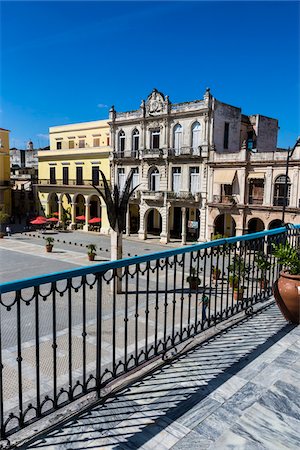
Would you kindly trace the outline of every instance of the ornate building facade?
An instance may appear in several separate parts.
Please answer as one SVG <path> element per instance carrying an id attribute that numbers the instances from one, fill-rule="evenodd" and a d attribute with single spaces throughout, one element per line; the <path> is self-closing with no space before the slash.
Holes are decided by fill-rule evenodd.
<path id="1" fill-rule="evenodd" d="M 190 240 L 205 240 L 207 225 L 206 199 L 207 193 L 207 163 L 212 134 L 211 107 L 212 98 L 208 89 L 205 93 L 203 100 L 175 104 L 171 103 L 168 97 L 154 89 L 145 101 L 143 100 L 138 110 L 123 113 L 119 113 L 112 107 L 110 111 L 109 122 L 111 130 L 112 160 L 112 180 L 122 188 L 125 180 L 131 168 L 134 172 L 133 185 L 140 185 L 130 203 L 126 230 L 127 234 L 138 233 L 141 239 L 145 239 L 150 235 L 159 235 L 162 243 L 167 243 L 171 237 L 180 238 L 183 244 Z"/>
<path id="2" fill-rule="evenodd" d="M 278 121 L 258 114 L 249 116 L 244 115 L 240 108 L 221 102 L 212 96 L 208 88 L 202 99 L 176 104 L 171 103 L 168 97 L 154 89 L 138 110 L 118 113 L 113 106 L 110 111 L 110 120 L 112 147 L 112 180 L 121 186 L 132 168 L 134 172 L 133 184 L 139 186 L 130 205 L 126 229 L 127 234 L 138 232 L 140 239 L 146 239 L 150 233 L 160 235 L 161 243 L 167 243 L 170 238 L 181 238 L 182 245 L 189 241 L 209 241 L 213 235 L 232 236 L 280 226 L 282 217 L 282 207 L 286 200 L 286 221 L 293 223 L 299 221 L 300 175 L 300 147 L 296 147 L 290 162 L 289 174 L 286 178 L 287 150 L 277 148 Z"/>

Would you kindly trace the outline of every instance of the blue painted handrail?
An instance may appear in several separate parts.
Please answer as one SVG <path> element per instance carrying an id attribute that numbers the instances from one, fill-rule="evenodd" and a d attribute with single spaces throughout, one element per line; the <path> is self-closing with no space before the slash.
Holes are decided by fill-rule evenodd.
<path id="1" fill-rule="evenodd" d="M 154 260 L 163 259 L 170 257 L 204 249 L 220 246 L 226 244 L 231 244 L 242 241 L 248 241 L 267 236 L 279 234 L 286 232 L 286 227 L 282 227 L 276 229 L 227 238 L 220 239 L 203 243 L 191 245 L 174 249 L 167 250 L 162 252 L 156 252 L 145 255 L 137 256 L 114 261 L 110 261 L 91 266 L 52 273 L 45 275 L 7 282 L 0 284 L 0 294 L 19 290 L 44 284 L 71 278 L 80 277 L 86 275 L 101 273 L 114 269 L 129 266 L 135 264 L 139 264 Z M 295 225 L 294 228 L 300 228 L 300 225 Z"/>

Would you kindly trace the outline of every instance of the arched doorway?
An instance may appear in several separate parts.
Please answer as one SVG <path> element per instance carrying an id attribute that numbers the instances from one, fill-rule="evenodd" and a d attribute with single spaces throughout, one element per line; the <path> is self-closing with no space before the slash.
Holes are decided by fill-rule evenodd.
<path id="1" fill-rule="evenodd" d="M 253 218 L 249 220 L 248 225 L 248 233 L 254 233 L 259 232 L 264 230 L 265 228 L 264 224 L 262 220 L 258 218 Z"/>
<path id="2" fill-rule="evenodd" d="M 282 221 L 280 219 L 276 219 L 272 221 L 271 221 L 268 227 L 269 231 L 270 230 L 282 227 Z"/>
<path id="3" fill-rule="evenodd" d="M 187 208 L 187 216 L 186 214 L 187 225 L 186 230 L 187 228 L 187 241 L 189 241 L 194 242 L 198 240 L 200 231 L 200 212 L 198 208 Z"/>
<path id="4" fill-rule="evenodd" d="M 129 207 L 129 221 L 130 231 L 129 229 L 130 234 L 137 234 L 139 229 L 140 219 L 140 210 L 139 205 L 135 204 L 130 204 Z"/>
<path id="5" fill-rule="evenodd" d="M 173 224 L 171 229 L 170 232 L 170 237 L 178 239 L 181 238 L 182 230 L 182 214 L 181 207 L 173 207 L 172 212 L 171 210 L 172 216 L 172 220 Z"/>
<path id="6" fill-rule="evenodd" d="M 228 237 L 235 236 L 236 232 L 236 225 L 235 221 L 230 214 L 226 213 L 224 213 L 216 217 L 214 224 L 214 235 L 221 235 L 225 237 Z"/>
<path id="7" fill-rule="evenodd" d="M 63 224 L 64 227 L 68 226 L 71 222 L 72 216 L 71 208 L 72 210 L 71 203 L 71 198 L 69 194 L 62 194 L 60 198 L 61 204 L 61 220 Z"/>
<path id="8" fill-rule="evenodd" d="M 153 234 L 151 235 L 159 236 L 162 230 L 162 220 L 161 215 L 158 210 L 153 208 L 148 211 L 146 218 L 146 238 L 148 234 Z"/>
<path id="9" fill-rule="evenodd" d="M 77 195 L 74 200 L 74 201 L 76 204 L 76 216 L 85 215 L 85 199 L 83 195 L 81 194 L 77 194 Z"/>
<path id="10" fill-rule="evenodd" d="M 58 213 L 58 197 L 56 193 L 51 193 L 49 196 L 48 200 L 49 206 L 49 214 L 51 217 L 54 213 Z"/>
<path id="11" fill-rule="evenodd" d="M 100 198 L 96 195 L 92 195 L 90 198 L 90 218 L 96 218 L 94 217 L 101 218 L 101 203 Z"/>

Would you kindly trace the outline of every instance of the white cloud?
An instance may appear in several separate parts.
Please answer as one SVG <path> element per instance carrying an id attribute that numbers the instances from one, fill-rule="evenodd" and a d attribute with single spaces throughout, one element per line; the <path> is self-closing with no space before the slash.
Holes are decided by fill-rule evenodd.
<path id="1" fill-rule="evenodd" d="M 108 108 L 108 105 L 101 103 L 100 103 L 96 106 L 99 108 Z"/>

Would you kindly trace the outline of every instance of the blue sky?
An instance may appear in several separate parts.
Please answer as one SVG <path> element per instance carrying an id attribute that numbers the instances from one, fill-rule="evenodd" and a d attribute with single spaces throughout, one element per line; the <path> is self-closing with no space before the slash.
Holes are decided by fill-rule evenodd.
<path id="1" fill-rule="evenodd" d="M 279 146 L 292 146 L 300 133 L 299 112 L 299 3 L 291 1 L 243 2 L 71 2 L 1 2 L 1 55 L 0 126 L 11 130 L 11 146 L 22 147 L 30 137 L 37 147 L 47 145 L 48 126 L 107 118 L 108 108 L 113 104 L 117 110 L 124 111 L 138 108 L 142 99 L 155 87 L 169 96 L 172 102 L 201 99 L 206 87 L 210 87 L 213 95 L 220 100 L 241 107 L 246 115 L 258 113 L 280 119 Z"/>

